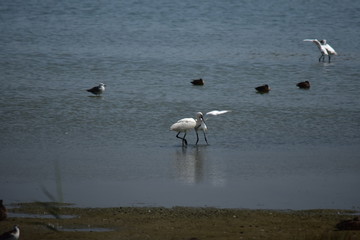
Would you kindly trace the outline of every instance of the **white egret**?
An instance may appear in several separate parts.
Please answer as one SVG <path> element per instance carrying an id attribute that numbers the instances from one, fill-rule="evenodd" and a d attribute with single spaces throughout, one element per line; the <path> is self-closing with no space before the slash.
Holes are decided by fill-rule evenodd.
<path id="1" fill-rule="evenodd" d="M 205 123 L 204 115 L 200 112 L 199 111 L 196 115 L 196 119 L 192 118 L 185 118 L 181 119 L 175 123 L 170 127 L 170 130 L 178 132 L 176 136 L 177 138 L 182 139 L 182 146 L 186 146 L 187 144 L 187 140 L 185 139 L 187 132 L 193 130 L 191 129 L 195 129 L 196 134 L 197 138 L 196 145 L 199 141 L 198 130 L 202 130 L 204 135 L 204 139 L 208 145 L 208 142 L 206 136 L 207 127 Z M 216 110 L 214 110 L 204 114 L 214 116 L 230 112 L 230 110 L 224 110 L 220 111 Z M 181 132 L 184 132 L 183 138 L 179 136 Z"/>
<path id="2" fill-rule="evenodd" d="M 328 44 L 327 43 L 325 39 L 318 41 L 320 40 L 314 39 L 305 39 L 302 41 L 307 41 L 315 43 L 319 49 L 321 53 L 321 55 L 319 59 L 319 63 L 320 62 L 322 58 L 324 62 L 325 60 L 325 56 L 328 56 L 328 61 L 330 62 L 331 55 L 337 55 L 337 52 Z"/>
<path id="3" fill-rule="evenodd" d="M 204 115 L 209 116 L 215 116 L 223 114 L 229 112 L 231 112 L 231 110 L 214 110 L 209 112 L 208 112 Z M 198 129 L 198 130 L 202 130 L 204 134 L 204 137 L 207 143 L 206 135 L 205 134 L 208 129 L 205 123 L 205 121 L 202 121 Z M 209 118 L 204 119 L 206 120 Z M 197 140 L 198 142 L 198 137 Z"/>
<path id="4" fill-rule="evenodd" d="M 196 119 L 192 118 L 185 118 L 181 119 L 175 123 L 170 127 L 170 130 L 178 132 L 178 133 L 176 136 L 177 138 L 182 139 L 182 146 L 186 146 L 187 144 L 187 140 L 185 139 L 187 132 L 193 130 L 191 129 L 195 129 L 197 136 L 197 140 L 198 138 L 197 129 L 198 131 L 198 129 L 204 121 L 203 114 L 200 112 L 199 111 L 196 115 Z M 183 137 L 178 136 L 181 132 L 185 132 L 184 133 Z"/>
<path id="5" fill-rule="evenodd" d="M 105 90 L 106 85 L 104 83 L 100 83 L 99 85 L 85 91 L 87 91 L 93 93 L 93 94 L 98 96 L 104 92 Z"/>
<path id="6" fill-rule="evenodd" d="M 231 112 L 231 110 L 220 110 L 222 111 L 216 110 L 212 110 L 214 111 L 207 112 L 206 115 L 210 115 L 214 116 L 223 114 L 229 112 Z"/>

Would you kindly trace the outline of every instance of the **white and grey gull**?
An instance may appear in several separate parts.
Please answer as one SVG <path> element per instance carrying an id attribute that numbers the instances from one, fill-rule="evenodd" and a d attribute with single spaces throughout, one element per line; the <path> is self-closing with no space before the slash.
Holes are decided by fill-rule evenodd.
<path id="1" fill-rule="evenodd" d="M 97 96 L 101 95 L 105 90 L 106 85 L 104 83 L 100 83 L 99 85 L 94 87 L 90 89 L 85 90 Z"/>
<path id="2" fill-rule="evenodd" d="M 18 240 L 20 236 L 20 230 L 18 226 L 16 224 L 13 229 L 0 235 L 0 240 Z"/>

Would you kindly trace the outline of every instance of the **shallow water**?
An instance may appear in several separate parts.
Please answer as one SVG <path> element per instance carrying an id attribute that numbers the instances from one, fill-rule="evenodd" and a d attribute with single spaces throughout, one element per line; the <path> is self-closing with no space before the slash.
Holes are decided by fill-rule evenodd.
<path id="1" fill-rule="evenodd" d="M 166 206 L 178 205 L 253 208 L 359 208 L 357 187 L 360 182 L 359 172 L 360 168 L 360 101 L 357 96 L 360 73 L 358 60 L 360 39 L 358 8 L 360 4 L 353 1 L 331 2 L 261 1 L 211 1 L 204 3 L 187 1 L 175 2 L 163 0 L 155 3 L 140 3 L 133 1 L 39 3 L 35 1 L 1 1 L 0 6 L 2 36 L 0 40 L 0 82 L 5 91 L 0 95 L 1 125 L 0 150 L 1 158 L 0 179 L 0 197 L 9 202 L 48 200 L 43 191 L 43 186 L 55 196 L 59 187 L 63 200 L 85 206 L 149 205 Z M 196 148 L 194 132 L 188 134 L 189 147 L 183 150 L 181 143 L 169 129 L 171 124 L 184 117 L 194 117 L 197 111 L 205 111 L 229 109 L 231 113 L 207 119 L 209 146 L 200 137 L 200 145 Z M 301 41 L 306 38 L 326 38 L 339 54 L 329 63 L 318 63 L 319 52 L 314 44 Z M 92 97 L 85 91 L 99 82 L 106 82 L 107 88 L 102 97 Z M 267 83 L 272 89 L 269 94 L 256 94 L 254 87 Z M 311 90 L 299 90 L 294 84 L 305 79 L 311 82 Z M 191 86 L 190 80 L 201 77 L 205 79 L 205 86 Z M 323 19 L 332 19 L 331 28 L 318 28 Z"/>
<path id="2" fill-rule="evenodd" d="M 11 218 L 34 218 L 51 219 L 60 218 L 65 219 L 74 218 L 79 216 L 69 215 L 64 215 L 56 216 L 48 214 L 37 214 L 19 213 L 15 213 L 9 212 L 7 216 Z"/>

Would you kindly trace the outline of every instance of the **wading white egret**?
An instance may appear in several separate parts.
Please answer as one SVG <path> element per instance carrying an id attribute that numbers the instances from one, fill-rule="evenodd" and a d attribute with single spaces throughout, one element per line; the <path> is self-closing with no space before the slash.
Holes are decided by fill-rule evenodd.
<path id="1" fill-rule="evenodd" d="M 100 83 L 99 85 L 87 90 L 85 91 L 87 91 L 94 94 L 95 95 L 100 96 L 98 95 L 102 94 L 105 90 L 106 85 L 104 83 Z"/>
<path id="2" fill-rule="evenodd" d="M 208 145 L 208 142 L 206 136 L 207 127 L 205 123 L 204 115 L 199 111 L 196 115 L 196 119 L 192 118 L 185 118 L 181 119 L 172 125 L 171 124 L 170 130 L 178 132 L 176 136 L 177 138 L 182 139 L 182 146 L 186 146 L 187 144 L 187 140 L 185 139 L 187 132 L 193 130 L 191 129 L 195 129 L 196 134 L 197 138 L 196 145 L 199 141 L 198 130 L 202 130 L 204 135 L 204 139 Z M 214 116 L 230 112 L 230 110 L 224 110 L 220 111 L 216 110 L 214 110 L 204 114 L 206 115 L 210 115 Z M 182 131 L 184 133 L 183 138 L 179 136 Z"/>
<path id="3" fill-rule="evenodd" d="M 320 40 L 314 39 L 305 39 L 302 41 L 307 41 L 315 43 L 319 49 L 321 53 L 321 55 L 319 59 L 319 63 L 320 62 L 322 58 L 323 62 L 325 61 L 325 56 L 328 56 L 328 62 L 330 62 L 331 56 L 332 55 L 337 55 L 337 52 L 328 44 L 327 43 L 325 39 L 318 41 Z"/>
<path id="4" fill-rule="evenodd" d="M 200 112 L 199 111 L 196 115 L 196 119 L 192 118 L 185 118 L 181 119 L 175 123 L 170 127 L 170 130 L 178 132 L 178 133 L 176 136 L 177 138 L 182 139 L 182 146 L 186 146 L 187 144 L 187 140 L 185 139 L 187 132 L 193 130 L 191 129 L 195 129 L 197 136 L 197 140 L 196 144 L 198 141 L 198 135 L 197 131 L 198 129 L 204 121 L 203 114 Z M 178 136 L 181 132 L 185 132 L 184 133 L 183 137 Z"/>

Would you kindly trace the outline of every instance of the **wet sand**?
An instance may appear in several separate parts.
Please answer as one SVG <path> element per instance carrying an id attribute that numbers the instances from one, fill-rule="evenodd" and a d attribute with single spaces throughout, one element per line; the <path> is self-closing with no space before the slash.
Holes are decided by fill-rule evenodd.
<path id="1" fill-rule="evenodd" d="M 0 232 L 11 229 L 13 225 L 18 225 L 21 230 L 21 239 L 45 239 L 49 240 L 54 239 L 132 239 L 137 240 L 152 239 L 156 240 L 169 239 L 195 240 L 208 239 L 308 239 L 360 239 L 360 231 L 338 231 L 335 226 L 339 221 L 353 218 L 355 212 L 348 210 L 303 210 L 299 211 L 285 210 L 259 210 L 237 209 L 200 208 L 178 207 L 169 208 L 153 207 L 128 207 L 106 208 L 78 208 L 68 204 L 40 203 L 26 203 L 15 205 L 8 210 L 9 216 L 7 220 L 0 222 Z"/>

